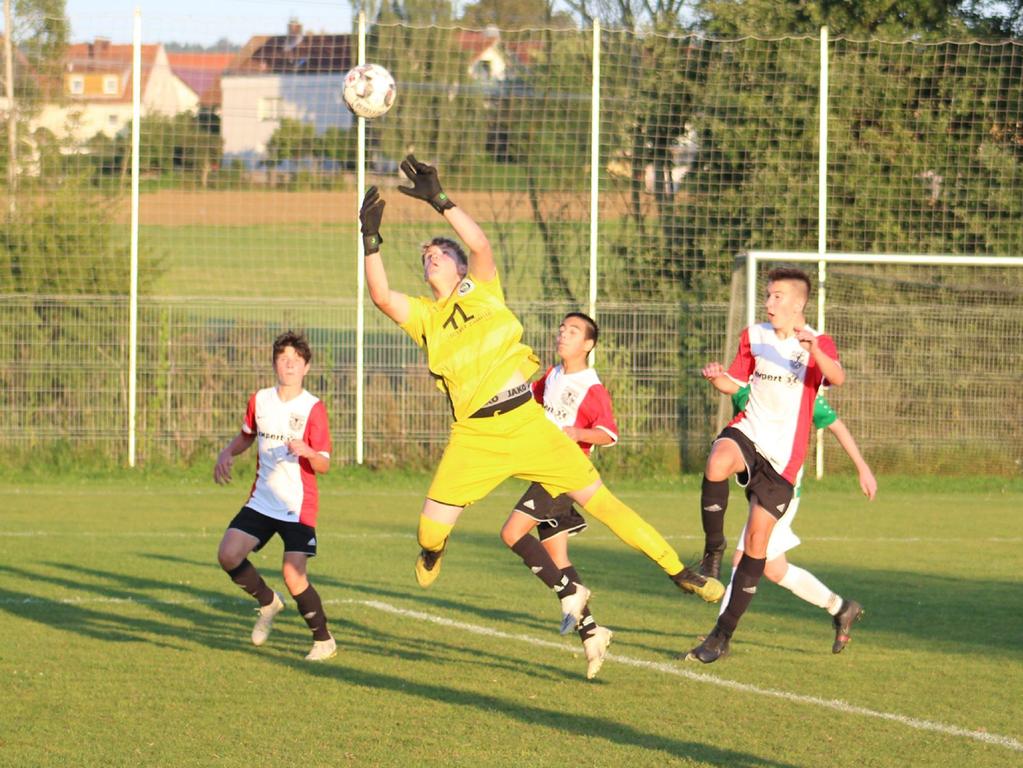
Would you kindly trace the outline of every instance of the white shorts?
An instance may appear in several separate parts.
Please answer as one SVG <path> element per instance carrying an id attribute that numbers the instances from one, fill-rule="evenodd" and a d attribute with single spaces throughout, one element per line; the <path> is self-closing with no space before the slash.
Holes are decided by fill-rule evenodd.
<path id="1" fill-rule="evenodd" d="M 802 542 L 792 529 L 792 524 L 798 510 L 800 498 L 796 497 L 790 503 L 785 513 L 775 524 L 768 542 L 766 559 L 770 561 L 784 554 L 791 549 L 796 547 Z M 745 525 L 739 536 L 736 547 L 736 551 L 742 552 L 744 548 L 744 541 L 746 530 Z"/>

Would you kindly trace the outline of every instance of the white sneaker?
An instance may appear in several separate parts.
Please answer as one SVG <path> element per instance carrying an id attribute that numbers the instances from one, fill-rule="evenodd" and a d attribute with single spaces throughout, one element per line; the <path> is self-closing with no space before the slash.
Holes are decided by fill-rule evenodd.
<path id="1" fill-rule="evenodd" d="M 593 679 L 602 667 L 609 646 L 613 636 L 613 631 L 603 626 L 598 626 L 592 635 L 583 641 L 586 657 L 588 662 L 586 679 Z"/>
<path id="2" fill-rule="evenodd" d="M 565 635 L 569 633 L 581 623 L 584 611 L 592 592 L 586 587 L 576 582 L 576 592 L 560 600 L 563 615 L 559 633 Z"/>
<path id="3" fill-rule="evenodd" d="M 335 657 L 337 654 L 336 640 L 332 636 L 325 641 L 314 641 L 311 651 L 305 657 L 306 660 L 313 661 L 323 661 Z"/>
<path id="4" fill-rule="evenodd" d="M 273 602 L 258 609 L 259 615 L 252 631 L 251 639 L 253 644 L 257 646 L 263 645 L 266 641 L 271 631 L 273 622 L 277 614 L 284 610 L 285 604 L 278 593 L 275 592 Z"/>

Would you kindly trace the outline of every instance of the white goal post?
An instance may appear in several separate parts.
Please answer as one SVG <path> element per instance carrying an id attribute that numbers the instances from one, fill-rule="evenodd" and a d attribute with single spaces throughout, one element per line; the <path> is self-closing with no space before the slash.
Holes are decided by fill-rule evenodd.
<path id="1" fill-rule="evenodd" d="M 896 265 L 917 265 L 927 267 L 1014 268 L 1023 267 L 1023 257 L 1002 257 L 945 255 L 795 252 L 791 251 L 765 251 L 755 250 L 746 253 L 745 317 L 747 326 L 755 324 L 761 303 L 758 287 L 760 264 L 818 263 L 817 289 L 814 297 L 817 309 L 816 330 L 823 333 L 827 326 L 828 300 L 827 266 L 841 264 L 889 266 Z M 817 432 L 815 471 L 818 479 L 824 475 L 822 430 Z M 1023 274 L 1014 284 L 1023 296 Z"/>

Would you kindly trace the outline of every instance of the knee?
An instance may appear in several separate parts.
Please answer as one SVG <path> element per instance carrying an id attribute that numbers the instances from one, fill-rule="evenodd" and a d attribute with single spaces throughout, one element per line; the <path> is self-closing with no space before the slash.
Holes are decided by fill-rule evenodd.
<path id="1" fill-rule="evenodd" d="M 500 530 L 500 538 L 505 545 L 510 548 L 518 541 L 519 536 L 517 535 L 517 531 L 512 530 L 510 526 L 507 524 Z"/>
<path id="2" fill-rule="evenodd" d="M 234 552 L 221 547 L 218 551 L 217 555 L 218 561 L 221 567 L 225 572 L 229 572 L 235 569 L 243 562 L 244 558 Z"/>
<path id="3" fill-rule="evenodd" d="M 765 566 L 764 576 L 772 582 L 777 584 L 783 579 L 788 569 L 787 562 L 779 558 L 767 562 Z"/>

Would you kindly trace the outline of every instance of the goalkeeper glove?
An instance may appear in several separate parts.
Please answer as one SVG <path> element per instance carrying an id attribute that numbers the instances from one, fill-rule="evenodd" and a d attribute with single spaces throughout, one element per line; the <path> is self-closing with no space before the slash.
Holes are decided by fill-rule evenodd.
<path id="1" fill-rule="evenodd" d="M 382 238 L 379 233 L 379 229 L 385 204 L 384 200 L 380 197 L 376 186 L 371 186 L 366 192 L 359 215 L 364 248 L 364 255 L 368 256 L 379 251 Z"/>
<path id="2" fill-rule="evenodd" d="M 399 192 L 411 197 L 423 200 L 431 204 L 437 212 L 443 215 L 444 211 L 456 206 L 441 188 L 436 168 L 425 163 L 417 161 L 414 155 L 409 154 L 401 164 L 401 170 L 413 182 L 413 187 L 398 186 Z"/>

